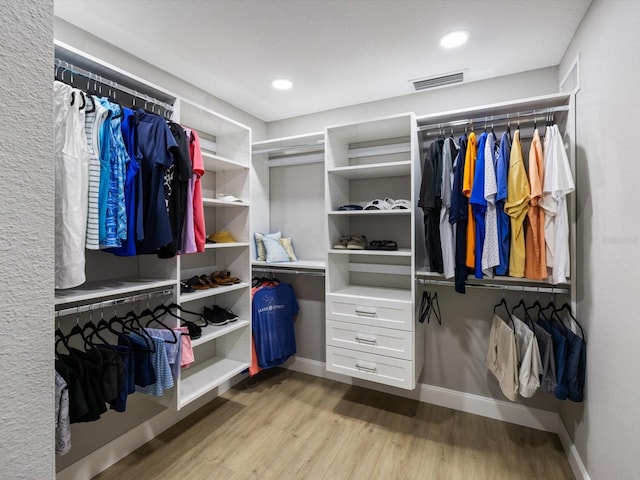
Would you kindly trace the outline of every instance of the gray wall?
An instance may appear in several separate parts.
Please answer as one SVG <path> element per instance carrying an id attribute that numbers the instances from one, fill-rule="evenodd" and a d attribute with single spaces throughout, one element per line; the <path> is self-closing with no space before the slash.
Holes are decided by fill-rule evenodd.
<path id="1" fill-rule="evenodd" d="M 0 283 L 0 302 L 4 309 L 0 326 L 0 357 L 2 365 L 2 386 L 0 390 L 0 479 L 45 479 L 54 477 L 53 323 L 53 210 L 52 75 L 53 2 L 49 0 L 25 0 L 20 2 L 0 2 L 0 112 L 0 196 L 2 207 L 0 215 Z"/>
<path id="2" fill-rule="evenodd" d="M 637 317 L 638 280 L 637 273 L 640 262 L 640 224 L 637 209 L 637 180 L 640 175 L 640 165 L 634 153 L 633 143 L 638 135 L 638 81 L 640 66 L 638 26 L 640 22 L 640 2 L 631 0 L 594 0 L 561 63 L 560 72 L 563 76 L 579 53 L 580 57 L 580 90 L 577 96 L 577 131 L 578 297 L 578 313 L 588 337 L 588 357 L 586 402 L 582 405 L 565 404 L 560 412 L 592 479 L 625 479 L 638 478 L 640 463 L 638 448 L 640 417 L 637 406 L 640 395 L 640 350 L 638 346 L 640 327 Z"/>
<path id="3" fill-rule="evenodd" d="M 415 112 L 417 116 L 489 104 L 537 96 L 557 92 L 558 83 L 556 66 L 511 75 L 432 90 L 344 108 L 325 111 L 315 114 L 302 116 L 268 123 L 268 138 L 275 138 L 321 131 L 327 126 L 360 121 L 388 115 L 410 112 Z"/>
<path id="4" fill-rule="evenodd" d="M 451 287 L 437 287 L 443 318 L 443 325 L 432 324 L 427 327 L 425 366 L 419 382 L 463 392 L 504 400 L 496 381 L 489 373 L 484 363 L 487 350 L 493 305 L 500 300 L 501 292 L 472 289 L 464 296 L 454 293 Z M 322 131 L 325 126 L 358 121 L 414 110 L 417 115 L 446 111 L 554 93 L 558 92 L 558 69 L 553 67 L 411 95 L 269 123 L 268 130 L 270 138 Z M 281 228 L 285 234 L 294 236 L 294 245 L 300 245 L 300 251 L 306 253 L 305 247 L 311 243 L 322 250 L 323 242 L 314 240 L 301 225 L 311 226 L 315 238 L 324 239 L 325 222 L 321 214 L 324 210 L 322 163 L 291 167 L 270 168 L 270 213 L 272 232 Z M 324 285 L 316 278 L 288 275 L 282 279 L 292 283 L 298 296 L 304 295 L 304 320 L 297 323 L 298 356 L 325 362 Z M 560 403 L 550 395 L 540 392 L 533 399 L 519 400 L 523 404 L 555 412 L 559 411 Z M 520 297 L 519 293 L 506 294 L 509 304 L 516 304 Z M 303 202 L 299 197 L 301 192 L 307 195 Z"/>

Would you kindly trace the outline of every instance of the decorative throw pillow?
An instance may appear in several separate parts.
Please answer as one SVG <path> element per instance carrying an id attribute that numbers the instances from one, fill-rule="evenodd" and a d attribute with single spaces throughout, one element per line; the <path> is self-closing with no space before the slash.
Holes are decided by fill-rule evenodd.
<path id="1" fill-rule="evenodd" d="M 289 262 L 290 260 L 289 256 L 287 252 L 280 242 L 280 239 L 276 239 L 265 236 L 263 239 L 263 243 L 266 251 L 266 262 L 270 263 Z"/>
<path id="2" fill-rule="evenodd" d="M 292 239 L 289 237 L 284 237 L 279 240 L 282 246 L 286 252 L 288 256 L 290 261 L 295 262 L 297 261 L 297 258 L 293 249 L 292 244 Z"/>
<path id="3" fill-rule="evenodd" d="M 266 261 L 266 252 L 265 247 L 263 241 L 264 238 L 270 238 L 278 240 L 281 238 L 281 231 L 277 231 L 279 232 L 264 234 L 266 233 L 260 233 L 256 232 L 254 235 L 256 247 L 257 261 Z"/>

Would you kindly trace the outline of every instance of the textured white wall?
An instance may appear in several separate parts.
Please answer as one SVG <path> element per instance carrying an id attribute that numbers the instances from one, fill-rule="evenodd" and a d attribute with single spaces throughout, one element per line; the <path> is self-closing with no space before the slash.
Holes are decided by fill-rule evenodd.
<path id="1" fill-rule="evenodd" d="M 13 480 L 54 478 L 53 319 L 53 195 L 52 98 L 53 0 L 0 1 L 0 153 L 0 303 L 2 307 L 2 319 L 0 323 L 0 364 L 2 384 L 0 392 L 0 478 Z"/>
<path id="2" fill-rule="evenodd" d="M 638 440 L 640 436 L 640 414 L 638 408 L 640 393 L 640 325 L 637 314 L 640 256 L 640 223 L 637 208 L 637 186 L 640 170 L 635 144 L 638 137 L 638 81 L 640 66 L 638 26 L 640 22 L 640 2 L 633 0 L 594 0 L 565 55 L 560 66 L 561 79 L 579 53 L 581 88 L 577 95 L 577 132 L 578 300 L 578 313 L 588 336 L 588 357 L 586 401 L 584 405 L 564 404 L 561 414 L 591 479 L 636 479 L 640 474 Z"/>

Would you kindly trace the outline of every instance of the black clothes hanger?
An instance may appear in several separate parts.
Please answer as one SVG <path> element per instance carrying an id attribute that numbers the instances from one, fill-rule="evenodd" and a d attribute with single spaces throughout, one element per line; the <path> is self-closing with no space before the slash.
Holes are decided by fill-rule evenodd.
<path id="1" fill-rule="evenodd" d="M 548 321 L 547 317 L 545 316 L 543 312 L 542 313 L 543 307 L 541 303 L 540 303 L 538 299 L 536 299 L 536 300 L 533 304 L 528 307 L 524 308 L 527 313 L 537 308 L 538 308 L 538 317 L 542 317 L 545 321 Z M 530 315 L 529 314 L 530 318 L 534 318 Z"/>
<path id="2" fill-rule="evenodd" d="M 431 306 L 427 320 L 428 325 L 430 322 L 431 314 L 433 313 L 438 324 L 442 326 L 442 320 L 437 293 L 438 292 L 434 292 L 431 298 L 430 304 Z"/>
<path id="3" fill-rule="evenodd" d="M 499 307 L 503 306 L 507 315 L 507 318 L 512 327 L 515 331 L 515 326 L 513 321 L 511 317 L 510 311 L 505 298 L 503 296 L 498 304 L 494 305 L 494 314 L 496 314 Z"/>
<path id="4" fill-rule="evenodd" d="M 168 326 L 148 307 L 140 313 L 138 317 L 138 321 L 147 316 L 151 317 L 147 322 L 144 328 L 149 328 L 152 322 L 154 322 L 170 332 L 173 340 L 165 340 L 165 342 L 174 344 L 177 343 L 177 338 L 173 329 Z M 140 330 L 144 333 L 144 329 Z"/>
<path id="5" fill-rule="evenodd" d="M 176 318 L 182 322 L 187 323 L 196 323 L 181 317 L 172 311 L 174 309 L 186 314 L 195 316 L 202 320 L 203 324 L 201 327 L 204 327 L 208 325 L 206 319 L 202 313 L 197 312 L 188 310 L 179 305 L 175 303 L 168 304 L 170 305 L 161 304 L 154 308 L 154 312 L 163 312 L 171 315 Z"/>
<path id="6" fill-rule="evenodd" d="M 431 306 L 431 297 L 429 292 L 424 288 L 421 300 L 419 311 L 419 322 L 422 323 L 428 318 L 430 312 Z"/>
<path id="7" fill-rule="evenodd" d="M 571 311 L 571 306 L 567 303 L 566 302 L 558 309 L 554 310 L 554 311 L 558 316 L 559 319 L 559 314 L 566 310 L 567 311 L 569 316 L 575 323 L 579 328 L 581 333 L 582 338 L 585 342 L 586 344 L 586 339 L 583 328 Z"/>
<path id="8" fill-rule="evenodd" d="M 524 315 L 522 319 L 524 323 L 528 326 L 535 336 L 535 331 L 532 320 L 528 313 L 526 304 L 523 298 L 521 298 L 517 305 L 514 306 L 511 310 L 512 316 L 518 308 L 522 308 Z"/>

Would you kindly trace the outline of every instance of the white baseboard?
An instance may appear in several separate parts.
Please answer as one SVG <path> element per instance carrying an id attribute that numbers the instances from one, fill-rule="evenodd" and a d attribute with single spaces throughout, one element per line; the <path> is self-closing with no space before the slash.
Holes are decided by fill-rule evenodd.
<path id="1" fill-rule="evenodd" d="M 559 414 L 508 402 L 425 384 L 420 384 L 415 390 L 411 391 L 381 385 L 326 371 L 325 363 L 300 357 L 296 357 L 285 364 L 285 367 L 295 371 L 350 384 L 361 386 L 420 401 L 519 425 L 558 434 L 573 472 L 577 480 L 590 480 L 588 473 L 561 419 Z"/>
<path id="2" fill-rule="evenodd" d="M 583 462 L 574 445 L 562 419 L 558 417 L 557 433 L 563 446 L 572 470 L 577 480 L 590 480 L 590 477 Z"/>
<path id="3" fill-rule="evenodd" d="M 173 408 L 169 408 L 108 443 L 64 469 L 56 473 L 56 480 L 66 480 L 89 479 L 94 477 L 177 423 L 232 387 L 247 375 L 239 375 L 222 384 L 207 394 L 178 411 Z"/>

